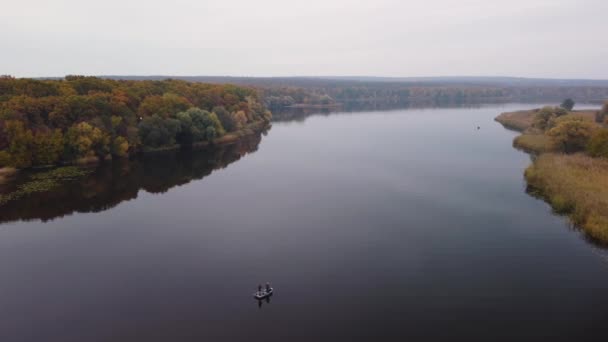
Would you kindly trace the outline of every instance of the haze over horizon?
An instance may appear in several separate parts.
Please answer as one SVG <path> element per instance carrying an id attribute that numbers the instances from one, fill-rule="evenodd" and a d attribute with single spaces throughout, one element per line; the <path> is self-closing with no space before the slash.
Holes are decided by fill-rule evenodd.
<path id="1" fill-rule="evenodd" d="M 71 0 L 44 1 L 25 0 L 4 5 L 0 17 L 0 43 L 3 47 L 0 73 L 23 77 L 50 77 L 71 74 L 98 75 L 248 76 L 259 77 L 288 76 L 349 76 L 412 77 L 435 76 L 508 76 L 533 78 L 608 79 L 608 50 L 600 37 L 608 28 L 604 15 L 608 10 L 608 3 L 600 0 L 514 0 L 507 3 L 500 1 L 465 0 L 456 3 L 447 0 L 409 1 L 381 0 L 372 2 L 360 0 L 309 1 L 305 3 L 275 0 L 248 1 L 242 0 L 207 1 L 177 0 L 170 4 L 160 1 L 122 1 L 114 0 L 87 2 Z"/>

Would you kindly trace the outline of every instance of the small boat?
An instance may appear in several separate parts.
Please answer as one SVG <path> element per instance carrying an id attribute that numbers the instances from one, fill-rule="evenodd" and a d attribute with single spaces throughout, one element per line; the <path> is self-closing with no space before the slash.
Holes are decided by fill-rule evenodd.
<path id="1" fill-rule="evenodd" d="M 253 295 L 255 299 L 261 300 L 269 297 L 272 296 L 273 292 L 273 288 L 270 288 L 267 292 L 264 288 L 264 290 L 255 292 Z"/>

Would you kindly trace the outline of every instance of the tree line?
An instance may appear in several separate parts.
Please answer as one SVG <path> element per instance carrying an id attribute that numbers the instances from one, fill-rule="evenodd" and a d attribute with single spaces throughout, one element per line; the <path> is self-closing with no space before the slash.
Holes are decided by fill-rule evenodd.
<path id="1" fill-rule="evenodd" d="M 192 145 L 198 142 L 211 141 L 227 133 L 237 131 L 252 123 L 269 121 L 271 116 L 255 88 L 242 86 L 195 83 L 178 80 L 146 81 L 126 80 L 115 80 L 81 76 L 68 76 L 63 79 L 41 80 L 15 78 L 3 75 L 0 79 L 0 167 L 7 166 L 22 168 L 73 162 L 80 159 L 100 159 L 114 157 L 123 157 L 147 149 Z"/>
<path id="2" fill-rule="evenodd" d="M 375 103 L 382 107 L 393 108 L 422 104 L 439 105 L 455 105 L 487 103 L 557 101 L 570 97 L 582 103 L 599 103 L 608 97 L 608 83 L 600 81 L 523 80 L 519 79 L 505 80 L 490 78 L 481 78 L 477 80 L 456 79 L 452 80 L 432 79 L 384 79 L 359 77 L 351 78 L 283 77 L 238 77 L 204 76 L 175 76 L 175 78 L 190 81 L 217 84 L 234 84 L 255 87 L 260 91 L 263 100 L 270 109 L 287 107 L 298 104 L 311 105 L 325 105 L 337 103 L 345 104 L 358 103 Z M 166 78 L 162 76 L 114 76 L 115 79 L 157 80 Z"/>
<path id="3" fill-rule="evenodd" d="M 505 87 L 499 86 L 449 85 L 445 86 L 435 85 L 416 85 L 384 83 L 348 84 L 330 84 L 322 86 L 297 87 L 291 86 L 271 86 L 261 87 L 266 105 L 271 108 L 277 108 L 289 106 L 296 104 L 320 104 L 366 102 L 390 105 L 410 105 L 418 103 L 429 103 L 440 105 L 477 104 L 482 103 L 553 101 L 568 97 L 572 97 L 582 102 L 597 102 L 608 97 L 608 87 Z"/>

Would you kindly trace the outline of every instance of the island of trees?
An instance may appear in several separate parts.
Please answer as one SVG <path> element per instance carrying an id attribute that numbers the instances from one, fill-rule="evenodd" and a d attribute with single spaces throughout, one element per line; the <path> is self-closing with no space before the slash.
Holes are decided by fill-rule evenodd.
<path id="1" fill-rule="evenodd" d="M 524 133 L 514 139 L 514 146 L 534 154 L 534 163 L 524 172 L 531 193 L 545 198 L 552 206 L 556 212 L 568 214 L 572 222 L 583 229 L 589 237 L 604 244 L 608 244 L 608 102 L 599 110 L 591 110 L 573 111 L 574 102 L 565 100 L 560 107 L 546 107 L 539 109 L 501 114 L 495 119 L 507 127 Z"/>
<path id="2" fill-rule="evenodd" d="M 178 80 L 147 81 L 131 80 L 116 80 L 79 76 L 68 76 L 63 79 L 41 80 L 15 78 L 3 75 L 0 79 L 0 167 L 25 168 L 125 157 L 138 152 L 142 152 L 236 141 L 242 134 L 268 126 L 271 116 L 255 88 L 243 86 L 194 83 Z"/>

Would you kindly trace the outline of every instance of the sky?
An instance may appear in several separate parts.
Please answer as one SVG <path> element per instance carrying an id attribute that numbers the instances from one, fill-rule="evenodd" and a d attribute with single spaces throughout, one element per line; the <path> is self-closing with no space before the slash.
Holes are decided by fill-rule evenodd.
<path id="1" fill-rule="evenodd" d="M 168 1 L 146 0 L 0 0 L 0 73 L 23 77 L 62 76 L 68 74 L 91 75 L 206 75 L 229 76 L 387 76 L 391 77 L 446 76 L 500 76 L 608 79 L 608 0 L 368 0 L 176 0 Z"/>

